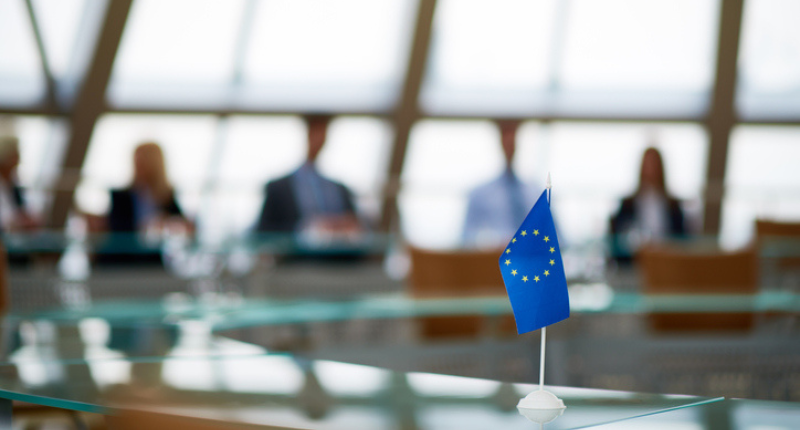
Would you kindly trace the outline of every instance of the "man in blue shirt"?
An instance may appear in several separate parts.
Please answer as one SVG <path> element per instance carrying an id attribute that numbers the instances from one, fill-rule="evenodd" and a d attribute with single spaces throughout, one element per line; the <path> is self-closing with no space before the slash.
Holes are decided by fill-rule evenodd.
<path id="1" fill-rule="evenodd" d="M 466 217 L 462 237 L 464 247 L 484 248 L 502 247 L 514 234 L 535 201 L 537 194 L 534 189 L 521 181 L 514 172 L 512 167 L 516 146 L 516 134 L 520 121 L 510 120 L 497 121 L 501 136 L 501 142 L 506 164 L 504 171 L 499 177 L 474 189 L 470 194 Z"/>

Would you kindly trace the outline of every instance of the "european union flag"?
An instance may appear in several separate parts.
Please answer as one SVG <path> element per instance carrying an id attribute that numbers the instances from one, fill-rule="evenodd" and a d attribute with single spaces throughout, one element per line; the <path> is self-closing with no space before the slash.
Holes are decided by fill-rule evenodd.
<path id="1" fill-rule="evenodd" d="M 554 224 L 545 190 L 527 216 L 499 259 L 501 272 L 513 310 L 519 334 L 530 332 L 563 320 L 569 317 L 569 300 L 566 279 Z"/>

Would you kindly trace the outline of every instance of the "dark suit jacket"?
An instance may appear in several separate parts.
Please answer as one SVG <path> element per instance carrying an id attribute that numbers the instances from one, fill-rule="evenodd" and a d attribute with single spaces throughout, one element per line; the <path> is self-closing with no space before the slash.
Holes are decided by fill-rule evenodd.
<path id="1" fill-rule="evenodd" d="M 302 211 L 296 198 L 294 176 L 290 175 L 270 182 L 265 187 L 266 196 L 256 228 L 258 232 L 295 232 L 302 217 Z M 351 192 L 342 184 L 328 180 L 334 185 L 344 203 L 346 212 L 355 213 L 355 209 Z"/>
<path id="2" fill-rule="evenodd" d="M 620 236 L 633 226 L 637 219 L 637 210 L 635 202 L 635 196 L 630 196 L 623 199 L 618 212 L 612 217 L 610 227 L 612 235 L 611 251 L 614 258 L 621 262 L 629 262 L 632 257 L 631 252 Z M 685 237 L 687 233 L 685 225 L 684 215 L 680 205 L 680 201 L 671 197 L 667 197 L 667 212 L 668 227 L 667 235 L 672 238 L 678 238 Z"/>
<path id="3" fill-rule="evenodd" d="M 136 217 L 136 208 L 137 200 L 134 192 L 132 188 L 125 188 L 127 189 L 111 190 L 111 209 L 108 216 L 108 222 L 109 230 L 113 232 L 134 232 L 138 229 Z M 167 202 L 159 208 L 161 212 L 168 215 L 183 216 L 182 212 L 172 192 Z"/>

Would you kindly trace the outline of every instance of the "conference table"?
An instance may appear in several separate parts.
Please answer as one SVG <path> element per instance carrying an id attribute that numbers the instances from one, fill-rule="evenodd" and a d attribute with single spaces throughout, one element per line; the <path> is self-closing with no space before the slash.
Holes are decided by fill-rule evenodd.
<path id="1" fill-rule="evenodd" d="M 549 423 L 538 424 L 530 421 L 516 411 L 517 400 L 540 387 L 536 385 L 427 373 L 394 371 L 382 368 L 324 360 L 312 360 L 283 353 L 273 353 L 261 347 L 202 332 L 182 331 L 173 347 L 166 351 L 123 352 L 105 347 L 102 327 L 83 328 L 81 333 L 61 335 L 48 344 L 37 338 L 5 354 L 0 361 L 0 428 L 12 428 L 12 400 L 68 410 L 122 416 L 131 411 L 156 413 L 204 420 L 222 425 L 233 424 L 256 427 L 303 429 L 488 429 L 564 429 L 594 427 L 606 429 L 654 428 L 719 429 L 792 429 L 800 422 L 799 404 L 551 386 L 544 387 L 564 400 L 567 410 Z"/>

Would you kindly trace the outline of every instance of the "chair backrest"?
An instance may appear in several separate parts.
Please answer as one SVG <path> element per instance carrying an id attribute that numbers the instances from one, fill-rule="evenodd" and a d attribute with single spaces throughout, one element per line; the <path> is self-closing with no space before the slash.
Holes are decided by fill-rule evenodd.
<path id="1" fill-rule="evenodd" d="M 501 275 L 499 269 L 498 260 L 502 250 L 482 251 L 451 251 L 447 252 L 424 250 L 413 247 L 409 249 L 412 267 L 409 282 L 411 294 L 418 297 L 427 297 L 465 295 L 493 295 L 505 293 Z"/>
<path id="2" fill-rule="evenodd" d="M 409 248 L 412 268 L 408 280 L 410 295 L 419 298 L 479 296 L 506 294 L 498 264 L 498 260 L 502 250 L 482 251 L 453 251 L 443 252 Z M 488 326 L 482 317 L 474 316 L 450 316 L 446 317 L 426 317 L 417 319 L 420 336 L 424 339 L 463 338 L 473 338 L 478 336 L 483 328 Z M 494 331 L 502 333 L 513 333 L 515 325 L 511 318 L 503 318 L 496 326 Z"/>
<path id="3" fill-rule="evenodd" d="M 770 236 L 800 239 L 800 223 L 781 222 L 762 220 L 756 220 L 756 235 L 759 239 Z"/>
<path id="4" fill-rule="evenodd" d="M 755 253 L 751 250 L 732 253 L 697 253 L 671 249 L 660 248 L 644 250 L 636 257 L 642 269 L 644 284 L 644 292 L 650 294 L 749 294 L 756 292 L 758 281 L 758 264 Z"/>
<path id="5" fill-rule="evenodd" d="M 652 295 L 685 294 L 752 294 L 757 291 L 758 279 L 758 263 L 755 252 L 751 250 L 733 253 L 696 253 L 671 249 L 648 249 L 640 252 L 637 258 L 642 268 L 643 283 L 643 292 Z M 676 333 L 720 331 L 733 332 L 747 332 L 754 326 L 754 313 L 668 313 L 648 314 L 649 327 L 656 332 Z"/>
<path id="6" fill-rule="evenodd" d="M 776 269 L 781 273 L 787 270 L 795 270 L 800 269 L 800 223 L 781 222 L 761 220 L 756 220 L 756 243 L 759 249 L 762 253 L 762 257 L 768 257 L 766 262 L 769 269 Z"/>

